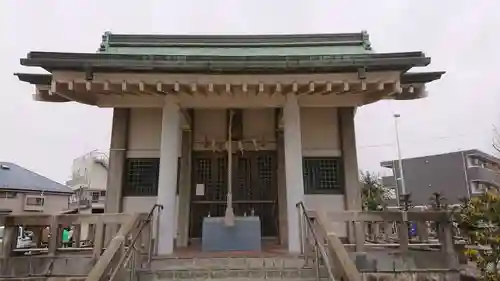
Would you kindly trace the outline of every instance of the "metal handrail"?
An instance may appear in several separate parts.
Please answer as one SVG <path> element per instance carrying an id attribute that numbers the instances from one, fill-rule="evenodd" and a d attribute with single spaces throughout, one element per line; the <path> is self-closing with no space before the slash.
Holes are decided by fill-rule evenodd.
<path id="1" fill-rule="evenodd" d="M 311 233 L 314 240 L 314 246 L 316 247 L 315 251 L 316 255 L 316 277 L 318 281 L 320 279 L 319 272 L 319 260 L 320 254 L 328 273 L 330 281 L 335 281 L 335 279 L 331 265 L 329 262 L 329 258 L 327 252 L 323 243 L 319 240 L 313 225 L 311 221 L 311 217 L 308 216 L 307 211 L 303 202 L 302 201 L 295 204 L 299 212 L 299 221 L 302 221 L 300 217 L 304 218 L 307 223 L 307 228 Z M 301 236 L 301 241 L 302 245 L 301 250 L 304 255 L 306 260 L 308 259 L 307 254 L 308 253 L 304 253 L 304 240 Z M 300 232 L 302 235 L 302 227 L 299 223 Z"/>
<path id="2" fill-rule="evenodd" d="M 148 214 L 145 220 L 142 221 L 136 234 L 133 238 L 130 245 L 127 249 L 124 255 L 121 256 L 119 261 L 118 261 L 117 265 L 113 270 L 110 276 L 109 280 L 112 281 L 114 280 L 120 269 L 122 267 L 129 262 L 133 250 L 136 250 L 136 243 L 140 237 L 141 233 L 146 226 L 151 223 L 154 212 L 156 209 L 161 210 L 163 209 L 163 205 L 155 204 L 151 209 Z M 151 244 L 148 249 L 148 263 L 151 259 Z M 132 273 L 135 269 L 135 263 L 132 267 Z"/>

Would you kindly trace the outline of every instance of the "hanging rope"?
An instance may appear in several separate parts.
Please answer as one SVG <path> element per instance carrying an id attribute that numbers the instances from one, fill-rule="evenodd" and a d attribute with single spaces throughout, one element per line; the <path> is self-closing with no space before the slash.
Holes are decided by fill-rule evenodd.
<path id="1" fill-rule="evenodd" d="M 230 110 L 228 126 L 228 140 L 226 144 L 228 155 L 228 160 L 227 165 L 228 163 L 227 174 L 228 189 L 227 198 L 227 205 L 224 220 L 225 226 L 234 226 L 235 220 L 233 208 L 232 203 L 232 128 L 233 114 L 234 114 L 233 110 Z"/>

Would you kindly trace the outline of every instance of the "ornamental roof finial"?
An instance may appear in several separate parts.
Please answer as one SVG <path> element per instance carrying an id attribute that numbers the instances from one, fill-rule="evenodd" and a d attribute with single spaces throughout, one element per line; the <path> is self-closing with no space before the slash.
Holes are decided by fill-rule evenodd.
<path id="1" fill-rule="evenodd" d="M 109 37 L 112 33 L 110 31 L 106 31 L 102 36 L 102 40 L 100 46 L 98 50 L 98 52 L 102 52 L 106 51 L 109 46 Z"/>

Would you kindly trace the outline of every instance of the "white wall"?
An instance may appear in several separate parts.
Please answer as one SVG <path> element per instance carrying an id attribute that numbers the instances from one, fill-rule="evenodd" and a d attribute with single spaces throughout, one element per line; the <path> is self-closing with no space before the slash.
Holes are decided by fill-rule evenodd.
<path id="1" fill-rule="evenodd" d="M 301 124 L 302 138 L 303 156 L 306 157 L 322 157 L 341 156 L 341 148 L 339 124 L 338 111 L 336 108 L 301 108 Z M 321 209 L 327 211 L 341 211 L 345 209 L 344 199 L 344 195 L 332 195 L 328 194 L 314 195 L 306 195 L 304 197 L 304 203 L 308 209 L 315 210 Z M 346 227 L 344 223 L 336 223 L 333 227 L 339 236 L 346 236 Z"/>
<path id="2" fill-rule="evenodd" d="M 301 108 L 301 124 L 302 138 L 303 156 L 341 156 L 341 150 L 339 124 L 338 111 L 336 108 Z"/>
<path id="3" fill-rule="evenodd" d="M 128 139 L 127 158 L 159 158 L 160 156 L 161 135 L 162 121 L 162 108 L 132 108 L 130 111 L 130 115 L 128 135 Z M 181 153 L 181 146 L 179 146 L 179 157 Z"/>
<path id="4" fill-rule="evenodd" d="M 150 196 L 146 197 L 142 196 L 140 197 L 128 196 L 123 198 L 123 213 L 148 213 L 151 209 L 157 202 L 157 196 Z M 176 202 L 174 218 L 175 218 L 174 227 L 175 232 L 177 233 L 177 227 L 178 225 L 177 220 L 179 212 L 179 199 L 176 195 Z M 154 227 L 156 227 L 156 223 L 153 223 Z"/>

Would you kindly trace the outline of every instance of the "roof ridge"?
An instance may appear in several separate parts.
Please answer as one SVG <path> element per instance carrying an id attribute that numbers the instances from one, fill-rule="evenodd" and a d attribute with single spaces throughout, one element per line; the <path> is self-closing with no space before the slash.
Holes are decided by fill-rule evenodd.
<path id="1" fill-rule="evenodd" d="M 101 43 L 98 52 L 105 52 L 111 47 L 118 47 L 122 46 L 131 47 L 181 47 L 185 46 L 200 47 L 267 47 L 290 46 L 338 45 L 351 45 L 360 46 L 367 50 L 371 50 L 371 45 L 367 30 L 356 33 L 334 33 L 288 34 L 265 34 L 243 35 L 239 34 L 227 35 L 208 35 L 204 34 L 190 35 L 177 35 L 173 34 L 169 35 L 153 34 L 114 34 L 108 31 L 103 34 Z"/>

